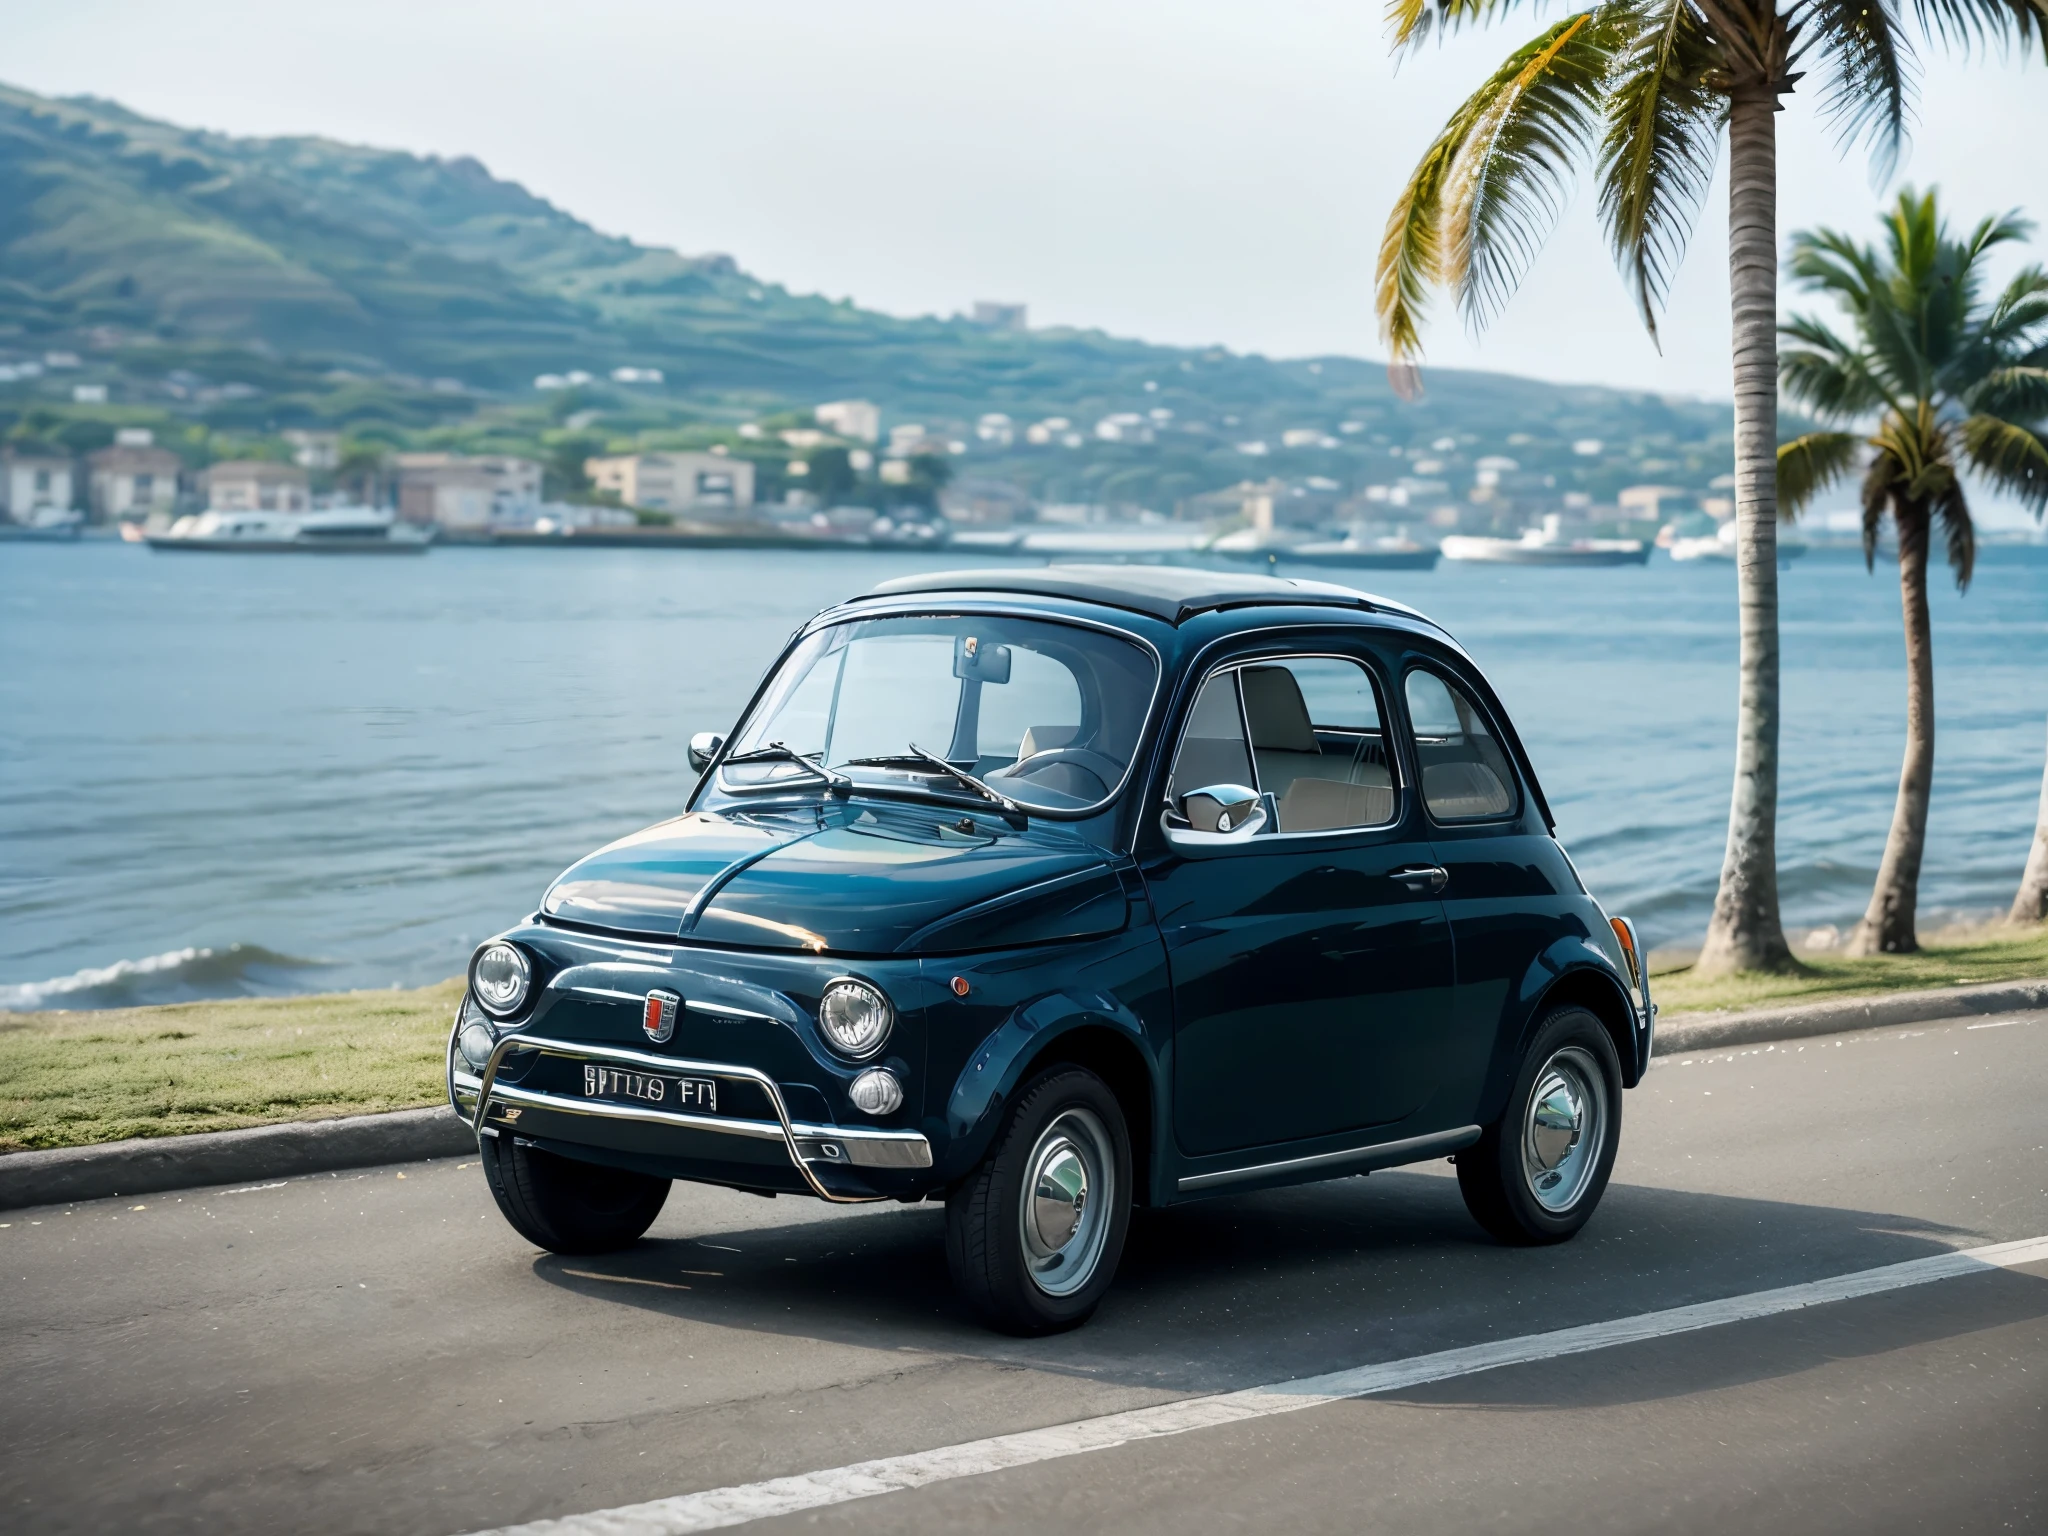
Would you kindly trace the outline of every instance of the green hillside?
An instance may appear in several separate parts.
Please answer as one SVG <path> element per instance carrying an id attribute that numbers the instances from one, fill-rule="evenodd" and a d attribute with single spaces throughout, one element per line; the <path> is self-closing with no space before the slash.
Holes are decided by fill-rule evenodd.
<path id="1" fill-rule="evenodd" d="M 0 425 L 14 435 L 90 447 L 122 422 L 157 422 L 195 458 L 251 449 L 288 426 L 332 426 L 382 442 L 527 448 L 570 463 L 596 446 L 719 439 L 740 424 L 850 394 L 878 400 L 889 417 L 964 436 L 981 412 L 1067 417 L 1088 440 L 1080 450 L 991 451 L 961 467 L 1073 499 L 1111 496 L 1156 503 L 1256 474 L 1321 475 L 1350 488 L 1384 472 L 1390 449 L 1456 437 L 1461 456 L 1505 451 L 1600 495 L 1643 477 L 1701 485 L 1727 466 L 1730 412 L 1718 405 L 1440 370 L 1419 402 L 1397 400 L 1379 363 L 1340 357 L 1280 362 L 1222 351 L 1163 348 L 1083 330 L 989 331 L 957 319 L 902 319 L 779 288 L 720 255 L 687 256 L 602 234 L 478 164 L 303 138 L 247 139 L 178 128 L 89 97 L 55 100 L 0 86 L 0 365 L 76 352 L 81 366 L 0 384 Z M 1151 443 L 1098 442 L 1092 425 L 1111 412 L 1172 411 Z M 536 374 L 584 369 L 599 381 L 577 391 L 536 392 Z M 1281 451 L 1278 438 L 1290 428 L 1339 433 L 1338 445 Z M 663 370 L 663 385 L 614 387 L 606 376 L 620 365 Z M 107 404 L 71 404 L 78 383 L 107 385 Z M 1267 441 L 1268 455 L 1240 453 L 1245 441 Z M 1597 455 L 1568 448 L 1584 438 L 1603 444 Z"/>

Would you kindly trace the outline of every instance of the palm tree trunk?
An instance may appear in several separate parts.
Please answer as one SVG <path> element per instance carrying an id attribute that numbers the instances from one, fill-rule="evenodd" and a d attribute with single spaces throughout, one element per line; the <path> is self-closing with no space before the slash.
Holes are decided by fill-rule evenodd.
<path id="1" fill-rule="evenodd" d="M 1844 949 L 1853 956 L 1917 951 L 1915 926 L 1918 881 L 1923 855 L 1935 751 L 1933 657 L 1926 581 L 1929 546 L 1929 510 L 1925 507 L 1894 504 L 1894 522 L 1898 530 L 1899 568 L 1908 676 L 1907 744 L 1894 815 L 1874 890 L 1866 913 Z"/>
<path id="2" fill-rule="evenodd" d="M 1796 967 L 1782 930 L 1776 875 L 1775 825 L 1778 793 L 1779 673 L 1776 524 L 1777 366 L 1777 276 L 1775 131 L 1776 93 L 1765 86 L 1738 92 L 1730 103 L 1730 259 L 1733 318 L 1740 672 L 1736 764 L 1727 843 L 1714 912 L 1696 969 L 1707 976 L 1754 970 L 1783 971 Z"/>
<path id="3" fill-rule="evenodd" d="M 2017 895 L 2008 919 L 2015 923 L 2040 923 L 2048 920 L 2048 767 L 2044 767 L 2043 782 L 2036 831 Z"/>

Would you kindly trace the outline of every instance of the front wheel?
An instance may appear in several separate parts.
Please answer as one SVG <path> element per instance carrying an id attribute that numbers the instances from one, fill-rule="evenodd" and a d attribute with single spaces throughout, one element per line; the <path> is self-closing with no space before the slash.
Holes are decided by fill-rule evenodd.
<path id="1" fill-rule="evenodd" d="M 515 1142 L 508 1134 L 483 1137 L 480 1150 L 487 1183 L 502 1213 L 517 1233 L 538 1246 L 560 1254 L 592 1254 L 624 1248 L 638 1240 L 658 1216 L 672 1185 L 667 1179 L 580 1162 Z"/>
<path id="2" fill-rule="evenodd" d="M 989 1155 L 947 1199 L 947 1254 L 953 1278 L 964 1299 L 988 1325 L 1009 1333 L 1038 1335 L 1076 1326 L 1092 1314 L 1113 1279 L 1127 1231 L 1132 1195 L 1132 1159 L 1125 1120 L 1114 1096 L 1100 1079 L 1083 1068 L 1056 1066 L 1023 1087 Z"/>
<path id="3" fill-rule="evenodd" d="M 1621 1092 L 1619 1060 L 1610 1036 L 1597 1017 L 1583 1008 L 1565 1007 L 1550 1013 L 1539 1027 L 1515 1079 L 1502 1117 L 1487 1129 L 1479 1142 L 1456 1155 L 1459 1187 L 1473 1218 L 1499 1241 L 1523 1245 L 1561 1242 L 1573 1236 L 1593 1214 L 1610 1177 L 1619 1143 Z"/>

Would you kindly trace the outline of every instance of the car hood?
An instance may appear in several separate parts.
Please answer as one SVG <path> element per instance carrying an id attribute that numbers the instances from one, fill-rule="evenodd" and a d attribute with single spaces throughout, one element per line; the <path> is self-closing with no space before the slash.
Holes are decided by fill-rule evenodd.
<path id="1" fill-rule="evenodd" d="M 543 916 L 614 931 L 689 943 L 879 955 L 926 948 L 967 948 L 1115 930 L 1125 919 L 1123 892 L 1112 859 L 1105 851 L 1057 828 L 991 829 L 985 821 L 963 835 L 958 813 L 922 808 L 840 806 L 789 814 L 690 813 L 620 840 L 578 862 L 557 879 L 541 903 Z"/>

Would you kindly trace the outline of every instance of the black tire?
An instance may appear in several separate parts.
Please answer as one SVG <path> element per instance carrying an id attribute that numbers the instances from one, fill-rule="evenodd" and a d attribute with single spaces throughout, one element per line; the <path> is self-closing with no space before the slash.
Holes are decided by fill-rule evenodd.
<path id="1" fill-rule="evenodd" d="M 1621 1121 L 1621 1083 L 1619 1061 L 1610 1035 L 1597 1017 L 1581 1007 L 1563 1007 L 1548 1014 L 1540 1024 L 1518 1070 L 1501 1118 L 1487 1128 L 1479 1142 L 1456 1155 L 1458 1182 L 1470 1215 L 1503 1244 L 1531 1245 L 1565 1242 L 1591 1217 L 1609 1181 L 1618 1147 Z M 1597 1123 L 1567 1135 L 1559 1108 L 1572 1102 L 1574 1086 L 1578 1102 L 1595 1104 Z M 1540 1086 L 1552 1090 L 1540 1126 L 1531 1119 Z M 1564 1098 L 1557 1097 L 1557 1083 L 1564 1082 Z M 1546 1167 L 1545 1159 L 1554 1155 L 1560 1159 Z"/>
<path id="2" fill-rule="evenodd" d="M 481 1157 L 488 1185 L 502 1214 L 519 1234 L 538 1246 L 560 1254 L 593 1254 L 629 1247 L 643 1235 L 662 1209 L 672 1184 L 667 1179 L 580 1162 L 517 1143 L 503 1132 L 482 1140 Z"/>
<path id="3" fill-rule="evenodd" d="M 1112 1283 L 1127 1233 L 1132 1197 L 1132 1161 L 1127 1126 L 1116 1098 L 1099 1078 L 1082 1068 L 1062 1065 L 1051 1068 L 1022 1087 L 989 1153 L 947 1199 L 947 1256 L 956 1288 L 980 1319 L 997 1330 L 1027 1337 L 1076 1327 L 1091 1315 Z M 1046 1224 L 1078 1213 L 1063 1247 L 1046 1246 Z M 1025 1210 L 1033 1167 L 1045 1170 L 1048 1199 Z M 1088 1180 L 1071 1212 L 1061 1204 L 1078 1164 Z M 1109 1187 L 1106 1203 L 1094 1184 L 1106 1174 Z"/>

